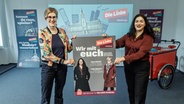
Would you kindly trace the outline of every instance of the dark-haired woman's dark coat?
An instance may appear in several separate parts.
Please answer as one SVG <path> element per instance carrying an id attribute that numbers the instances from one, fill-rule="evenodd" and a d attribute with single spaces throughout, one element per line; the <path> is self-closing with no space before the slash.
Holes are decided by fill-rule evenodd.
<path id="1" fill-rule="evenodd" d="M 90 88 L 88 80 L 90 79 L 90 75 L 89 71 L 87 67 L 82 69 L 78 68 L 80 67 L 75 67 L 74 72 L 74 78 L 76 82 L 75 85 L 75 91 L 77 91 L 79 89 L 83 91 L 90 91 Z"/>

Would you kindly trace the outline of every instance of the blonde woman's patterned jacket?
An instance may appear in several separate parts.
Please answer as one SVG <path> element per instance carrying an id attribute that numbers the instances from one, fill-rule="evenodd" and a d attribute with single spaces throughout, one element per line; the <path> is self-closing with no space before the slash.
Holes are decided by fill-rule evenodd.
<path id="1" fill-rule="evenodd" d="M 39 43 L 41 51 L 41 59 L 44 61 L 48 61 L 48 66 L 52 66 L 54 62 L 55 63 L 60 63 L 61 60 L 64 60 L 54 55 L 52 51 L 52 35 L 48 29 L 49 28 L 43 28 L 45 29 L 41 29 L 39 32 Z M 72 47 L 70 43 L 69 45 L 68 35 L 67 37 L 65 30 L 61 28 L 58 28 L 59 31 L 58 34 L 63 43 L 65 47 L 65 59 L 68 59 L 68 55 L 67 53 L 71 51 L 72 51 Z"/>

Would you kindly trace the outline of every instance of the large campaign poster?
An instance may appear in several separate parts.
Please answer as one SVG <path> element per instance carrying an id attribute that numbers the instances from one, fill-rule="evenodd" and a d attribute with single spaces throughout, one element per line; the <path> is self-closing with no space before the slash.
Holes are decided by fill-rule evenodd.
<path id="1" fill-rule="evenodd" d="M 15 26 L 17 39 L 18 49 L 18 67 L 39 67 L 40 65 L 40 54 L 38 42 L 38 27 L 37 18 L 37 14 L 36 10 L 32 10 L 33 9 L 29 10 L 14 10 L 14 14 Z"/>
<path id="2" fill-rule="evenodd" d="M 155 39 L 155 43 L 159 43 L 161 39 L 162 33 L 162 26 L 163 22 L 164 10 L 162 9 L 142 9 L 141 8 L 140 13 L 145 15 L 147 18 L 153 29 L 155 33 L 156 38 Z"/>
<path id="3" fill-rule="evenodd" d="M 92 36 L 88 37 L 78 37 L 75 39 L 73 39 L 73 58 L 75 59 L 74 74 L 74 87 L 75 95 L 80 96 L 95 95 L 99 95 L 116 94 L 116 68 L 113 62 L 114 62 L 116 56 L 115 49 L 115 36 L 110 36 L 105 38 L 101 36 Z"/>

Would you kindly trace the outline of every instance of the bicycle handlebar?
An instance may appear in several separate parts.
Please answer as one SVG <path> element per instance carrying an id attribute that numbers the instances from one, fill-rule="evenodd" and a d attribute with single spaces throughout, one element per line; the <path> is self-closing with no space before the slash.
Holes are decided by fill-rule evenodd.
<path id="1" fill-rule="evenodd" d="M 177 44 L 176 50 L 177 49 L 180 47 L 181 43 L 178 41 L 176 41 L 173 39 L 170 40 L 161 40 L 157 45 L 157 46 L 162 42 L 166 42 L 164 43 L 169 42 L 171 42 L 173 44 Z"/>

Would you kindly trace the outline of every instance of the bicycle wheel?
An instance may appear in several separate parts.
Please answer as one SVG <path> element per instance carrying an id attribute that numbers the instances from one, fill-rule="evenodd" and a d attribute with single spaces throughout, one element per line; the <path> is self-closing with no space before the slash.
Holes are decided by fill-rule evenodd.
<path id="1" fill-rule="evenodd" d="M 173 65 L 167 64 L 163 66 L 159 72 L 158 77 L 158 83 L 160 87 L 160 88 L 164 89 L 168 89 L 170 86 L 173 80 L 174 74 L 174 67 L 172 66 Z"/>
<path id="2" fill-rule="evenodd" d="M 184 73 L 184 56 L 181 56 L 179 60 L 179 71 L 183 73 Z"/>

